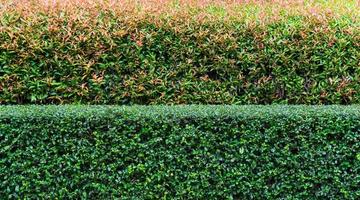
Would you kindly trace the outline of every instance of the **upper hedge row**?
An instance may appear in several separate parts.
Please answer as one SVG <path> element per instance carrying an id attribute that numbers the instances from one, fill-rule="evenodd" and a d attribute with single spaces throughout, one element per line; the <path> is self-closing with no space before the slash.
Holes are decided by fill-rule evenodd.
<path id="1" fill-rule="evenodd" d="M 218 104 L 259 104 L 278 103 L 301 104 L 341 104 L 360 103 L 359 82 L 360 39 L 359 20 L 356 9 L 352 13 L 339 15 L 331 11 L 313 9 L 306 13 L 296 12 L 284 13 L 287 8 L 280 10 L 262 8 L 258 5 L 237 6 L 238 11 L 244 10 L 243 15 L 236 15 L 236 10 L 221 6 L 206 7 L 205 11 L 193 8 L 186 12 L 175 11 L 164 14 L 146 14 L 130 10 L 121 12 L 109 9 L 100 10 L 82 9 L 74 6 L 69 10 L 15 9 L 17 5 L 1 9 L 0 22 L 0 104 L 11 104 L 85 103 L 94 104 L 169 104 L 197 103 Z M 254 13 L 261 17 L 252 18 Z"/>

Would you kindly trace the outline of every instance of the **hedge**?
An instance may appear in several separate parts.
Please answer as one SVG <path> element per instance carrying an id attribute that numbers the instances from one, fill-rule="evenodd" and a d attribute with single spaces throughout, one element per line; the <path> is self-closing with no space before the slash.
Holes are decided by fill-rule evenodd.
<path id="1" fill-rule="evenodd" d="M 211 5 L 203 7 L 180 8 L 174 7 L 172 11 L 166 10 L 161 13 L 138 11 L 132 9 L 117 11 L 121 6 L 110 8 L 84 8 L 75 4 L 66 9 L 29 6 L 25 8 L 16 9 L 23 4 L 0 7 L 0 103 L 5 104 L 144 104 L 265 104 L 276 103 L 299 104 L 343 104 L 360 103 L 359 72 L 360 49 L 359 14 L 356 5 L 349 9 L 345 3 L 329 10 L 316 5 L 311 6 L 301 5 L 305 11 L 290 12 L 293 5 L 274 8 L 267 4 L 239 4 L 233 8 Z M 347 8 L 347 13 L 336 11 Z M 19 1 L 26 5 L 26 1 Z"/>
<path id="2" fill-rule="evenodd" d="M 216 106 L 132 106 L 128 107 L 110 106 L 1 106 L 0 114 L 0 197 L 12 199 L 117 199 L 295 199 L 360 199 L 360 106 L 354 106 Z"/>

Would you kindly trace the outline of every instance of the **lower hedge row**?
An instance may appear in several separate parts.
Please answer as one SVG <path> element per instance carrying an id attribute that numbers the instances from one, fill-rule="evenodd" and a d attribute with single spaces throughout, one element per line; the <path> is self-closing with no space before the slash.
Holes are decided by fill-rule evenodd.
<path id="1" fill-rule="evenodd" d="M 360 199 L 360 106 L 326 106 L 321 107 L 311 106 L 141 106 L 127 107 L 105 106 L 2 106 L 0 112 L 0 196 L 6 198 L 70 198 L 111 199 L 115 198 L 128 199 L 204 199 L 328 199 Z"/>

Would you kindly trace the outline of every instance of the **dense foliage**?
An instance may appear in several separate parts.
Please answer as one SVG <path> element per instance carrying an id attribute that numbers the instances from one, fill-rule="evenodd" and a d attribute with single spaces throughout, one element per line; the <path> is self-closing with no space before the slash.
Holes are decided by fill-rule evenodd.
<path id="1" fill-rule="evenodd" d="M 326 8 L 333 4 L 281 4 L 276 7 L 275 3 L 241 3 L 231 6 L 227 4 L 218 6 L 214 4 L 178 7 L 174 5 L 155 11 L 149 6 L 148 10 L 116 5 L 81 6 L 69 4 L 52 7 L 37 3 L 27 5 L 25 1 L 13 1 L 21 3 L 0 7 L 0 103 L 5 104 L 55 104 L 72 103 L 95 104 L 174 104 L 195 103 L 218 104 L 259 104 L 278 103 L 301 104 L 341 104 L 360 103 L 359 68 L 360 48 L 359 13 L 355 4 L 347 7 L 344 2 L 333 8 Z"/>
<path id="2" fill-rule="evenodd" d="M 326 107 L 284 106 L 148 106 L 119 107 L 104 106 L 2 106 L 0 112 L 0 196 L 4 198 L 21 199 L 25 198 L 76 199 L 111 199 L 115 198 L 128 199 L 204 199 L 359 199 L 360 195 L 360 132 L 360 108 L 356 106 L 349 107 L 333 106 Z"/>

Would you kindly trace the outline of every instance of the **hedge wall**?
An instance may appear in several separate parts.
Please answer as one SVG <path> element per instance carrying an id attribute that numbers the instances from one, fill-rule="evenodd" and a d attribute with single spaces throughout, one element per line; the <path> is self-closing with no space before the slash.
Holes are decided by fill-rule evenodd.
<path id="1" fill-rule="evenodd" d="M 81 198 L 92 199 L 217 199 L 360 199 L 360 106 L 347 107 L 337 106 L 312 107 L 298 106 L 154 106 L 117 107 L 111 106 L 2 106 L 0 112 L 0 197 L 10 199 L 41 198 L 77 199 Z"/>
<path id="2" fill-rule="evenodd" d="M 359 13 L 356 6 L 346 14 L 338 14 L 336 9 L 347 8 L 343 2 L 338 7 L 329 10 L 319 7 L 299 6 L 308 9 L 302 12 L 285 13 L 293 7 L 280 6 L 277 10 L 268 5 L 239 5 L 231 9 L 224 6 L 208 6 L 204 8 L 182 9 L 156 14 L 131 10 L 117 11 L 121 6 L 103 9 L 83 9 L 77 5 L 64 9 L 47 9 L 29 5 L 30 8 L 16 9 L 18 5 L 0 8 L 0 104 L 66 104 L 71 103 L 94 104 L 262 104 L 278 103 L 299 104 L 341 104 L 360 103 L 359 73 L 360 44 Z"/>

